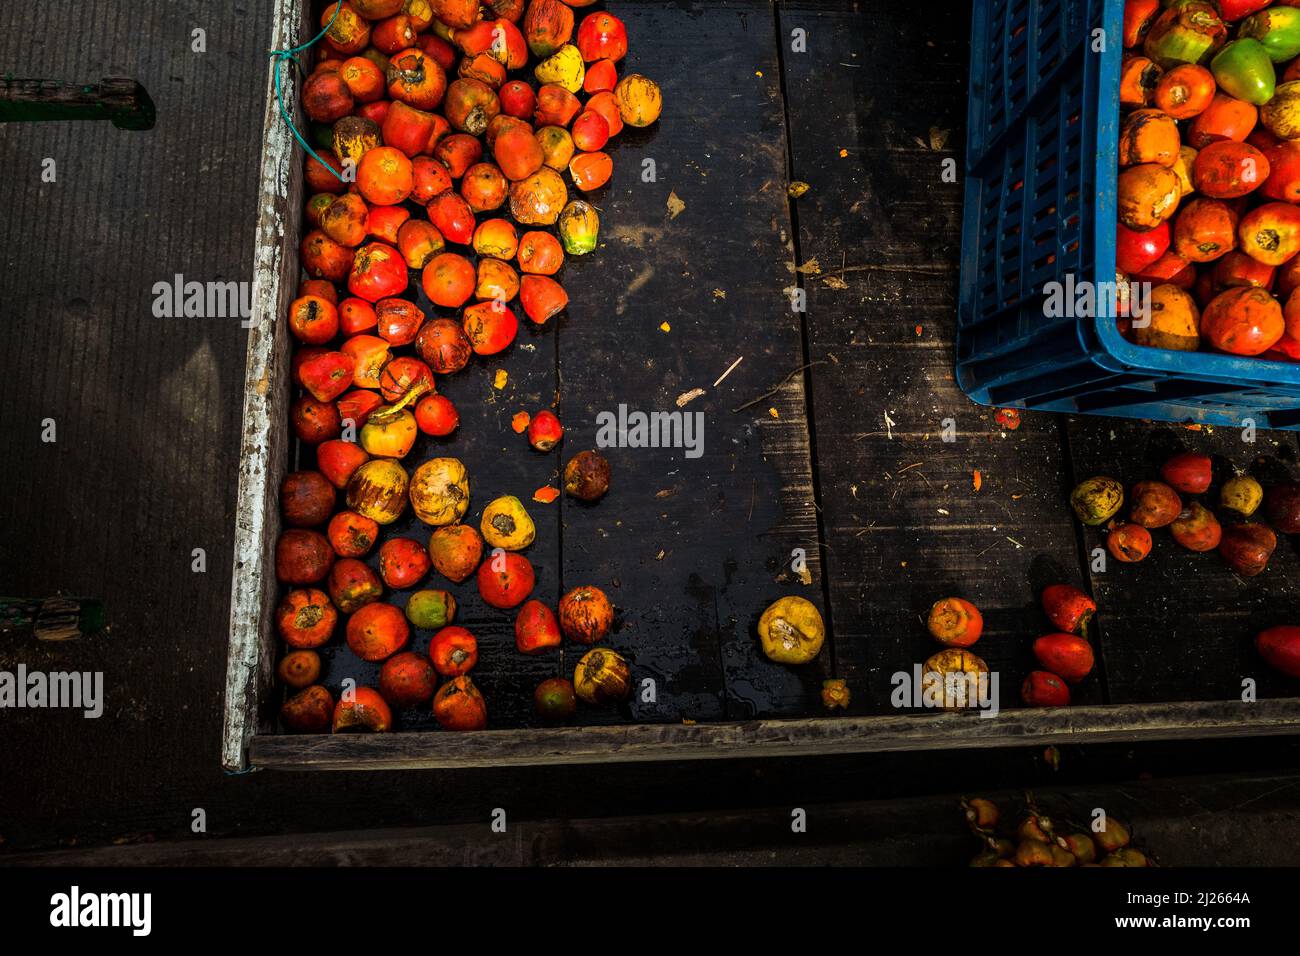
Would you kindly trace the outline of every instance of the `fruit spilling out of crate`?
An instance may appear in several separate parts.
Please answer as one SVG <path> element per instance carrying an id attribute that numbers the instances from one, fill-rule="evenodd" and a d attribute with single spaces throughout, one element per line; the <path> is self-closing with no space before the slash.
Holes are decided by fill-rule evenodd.
<path id="1" fill-rule="evenodd" d="M 658 121 L 663 97 L 653 80 L 620 70 L 629 45 L 624 23 L 607 11 L 576 13 L 588 0 L 345 0 L 322 11 L 323 33 L 300 93 L 316 146 L 306 160 L 308 233 L 300 246 L 304 279 L 286 317 L 295 340 L 292 380 L 303 391 L 290 410 L 294 434 L 315 457 L 315 467 L 288 474 L 280 490 L 284 529 L 276 548 L 276 576 L 288 589 L 275 616 L 286 649 L 277 673 L 291 693 L 280 713 L 286 728 L 301 732 L 392 730 L 394 710 L 427 706 L 446 730 L 475 730 L 487 726 L 487 704 L 470 675 L 479 658 L 477 640 L 457 619 L 456 588 L 473 577 L 483 604 L 513 614 L 517 653 L 544 655 L 569 640 L 585 650 L 570 680 L 556 677 L 539 685 L 533 702 L 541 719 L 560 722 L 573 714 L 579 700 L 594 706 L 627 698 L 630 667 L 622 655 L 599 644 L 614 624 L 614 606 L 599 588 L 584 585 L 568 590 L 555 609 L 532 597 L 535 573 L 525 553 L 537 535 L 523 497 L 545 507 L 561 495 L 558 487 L 527 489 L 486 502 L 477 526 L 469 522 L 472 478 L 455 457 L 432 457 L 408 469 L 404 462 L 421 434 L 440 440 L 458 430 L 460 413 L 436 387 L 440 377 L 458 374 L 477 357 L 505 353 L 520 330 L 516 307 L 538 328 L 565 311 L 569 298 L 558 278 L 567 257 L 589 254 L 597 248 L 600 220 L 595 206 L 582 197 L 608 183 L 614 164 L 607 147 L 625 126 L 646 127 Z M 338 699 L 323 685 L 320 649 L 339 631 L 358 660 L 382 664 L 376 688 L 333 674 L 343 689 Z M 611 483 L 610 465 L 597 451 L 570 455 L 560 482 L 568 496 L 590 503 L 602 498 Z M 521 454 L 553 452 L 565 432 L 552 408 L 514 416 Z M 427 541 L 384 533 L 409 509 L 431 532 Z M 433 632 L 427 654 L 411 650 L 414 630 Z M 387 600 L 386 589 L 409 591 L 404 609 Z M 420 308 L 417 287 L 433 307 Z"/>

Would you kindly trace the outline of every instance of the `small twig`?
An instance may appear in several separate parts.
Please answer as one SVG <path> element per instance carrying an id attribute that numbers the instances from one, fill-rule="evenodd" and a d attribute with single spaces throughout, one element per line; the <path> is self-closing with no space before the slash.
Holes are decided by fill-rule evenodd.
<path id="1" fill-rule="evenodd" d="M 737 413 L 755 405 L 775 394 L 796 375 L 815 365 L 825 364 L 825 360 L 817 360 L 800 366 L 789 373 L 774 387 L 753 399 L 733 409 L 733 413 Z"/>

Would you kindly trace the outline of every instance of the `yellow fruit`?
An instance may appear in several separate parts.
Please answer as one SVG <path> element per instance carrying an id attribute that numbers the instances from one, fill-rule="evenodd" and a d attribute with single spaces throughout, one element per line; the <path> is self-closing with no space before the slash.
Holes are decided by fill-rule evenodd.
<path id="1" fill-rule="evenodd" d="M 535 525 L 519 499 L 514 496 L 501 496 L 490 502 L 484 510 L 480 526 L 481 535 L 491 547 L 512 551 L 518 551 L 528 547 L 535 540 Z"/>
<path id="2" fill-rule="evenodd" d="M 973 707 L 979 703 L 980 689 L 979 685 L 980 675 L 987 674 L 989 669 L 982 658 L 961 648 L 951 647 L 930 656 L 923 665 L 922 692 L 923 700 L 939 702 L 945 708 Z"/>
<path id="3" fill-rule="evenodd" d="M 1124 496 L 1122 485 L 1113 478 L 1098 476 L 1081 481 L 1073 491 L 1070 499 L 1072 507 L 1083 524 L 1091 526 L 1101 525 L 1115 515 L 1123 505 Z"/>
<path id="4" fill-rule="evenodd" d="M 823 646 L 825 635 L 824 623 L 819 611 L 812 603 L 801 597 L 789 596 L 777 600 L 764 611 L 757 627 L 763 650 L 768 658 L 778 663 L 789 664 L 803 664 L 815 658 Z"/>
<path id="5" fill-rule="evenodd" d="M 1263 490 L 1259 482 L 1249 476 L 1242 475 L 1229 479 L 1221 489 L 1221 505 L 1225 508 L 1247 517 L 1251 516 L 1259 507 L 1263 498 Z"/>
<path id="6" fill-rule="evenodd" d="M 617 652 L 604 648 L 598 648 L 590 651 L 581 658 L 575 669 L 573 682 L 576 695 L 588 704 L 598 704 L 626 699 L 631 689 L 631 679 L 630 668 L 626 660 Z"/>
<path id="7" fill-rule="evenodd" d="M 535 69 L 535 76 L 540 83 L 558 85 L 575 94 L 582 90 L 585 73 L 585 67 L 579 50 L 573 44 L 565 44 L 560 49 L 537 65 Z"/>
<path id="8" fill-rule="evenodd" d="M 346 500 L 349 509 L 382 525 L 392 524 L 401 515 L 407 500 L 408 481 L 406 473 L 400 464 L 390 459 L 373 459 L 362 464 L 351 476 L 346 487 Z"/>
<path id="9" fill-rule="evenodd" d="M 417 517 L 427 524 L 438 526 L 451 524 L 464 516 L 468 510 L 470 497 L 468 473 L 462 462 L 454 458 L 433 458 L 421 464 L 411 476 L 409 495 Z"/>
<path id="10" fill-rule="evenodd" d="M 662 107 L 662 95 L 659 85 L 641 74 L 630 74 L 619 81 L 614 90 L 615 99 L 622 119 L 628 125 L 636 127 L 644 127 L 652 124 L 659 118 Z"/>

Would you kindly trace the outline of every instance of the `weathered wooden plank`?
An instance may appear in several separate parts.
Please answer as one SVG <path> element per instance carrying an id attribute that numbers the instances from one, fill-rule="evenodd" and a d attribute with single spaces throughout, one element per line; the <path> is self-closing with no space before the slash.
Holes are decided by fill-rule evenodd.
<path id="1" fill-rule="evenodd" d="M 641 724 L 466 733 L 280 736 L 259 736 L 252 742 L 251 759 L 257 767 L 305 770 L 367 770 L 521 766 L 541 764 L 619 763 L 641 761 L 782 757 L 919 750 L 950 750 L 1124 741 L 1276 736 L 1300 733 L 1300 698 L 1238 702 L 1151 703 L 1005 711 L 994 719 L 970 713 L 952 713 L 685 724 Z"/>
<path id="2" fill-rule="evenodd" d="M 564 587 L 596 583 L 621 607 L 621 625 L 610 643 L 633 656 L 637 678 L 655 680 L 656 701 L 636 698 L 623 714 L 597 713 L 591 719 L 655 721 L 807 713 L 814 707 L 829 657 L 797 670 L 767 662 L 758 649 L 754 626 L 763 607 L 786 592 L 820 594 L 820 569 L 801 375 L 793 376 L 776 394 L 738 413 L 732 410 L 771 388 L 802 364 L 799 320 L 783 291 L 791 277 L 781 104 L 771 5 L 765 2 L 729 2 L 675 10 L 637 2 L 618 7 L 632 38 L 629 70 L 648 72 L 664 85 L 664 114 L 657 127 L 641 133 L 624 129 L 615 148 L 615 178 L 595 199 L 603 217 L 602 243 L 594 254 L 566 265 L 566 285 L 573 300 L 560 329 L 562 408 L 566 426 L 565 456 L 594 445 L 599 415 L 620 410 L 678 413 L 678 396 L 703 389 L 680 413 L 703 418 L 702 449 L 610 447 L 614 490 L 595 507 L 564 502 Z M 806 551 L 810 585 L 789 584 L 791 551 Z M 679 213 L 669 211 L 670 195 L 685 204 Z M 695 63 L 688 73 L 670 65 Z"/>
<path id="3" fill-rule="evenodd" d="M 794 202 L 812 362 L 812 393 L 838 676 L 848 679 L 856 713 L 889 712 L 893 674 L 906 673 L 940 648 L 925 633 L 924 617 L 935 599 L 954 594 L 973 600 L 985 612 L 986 634 L 973 649 L 998 673 L 1002 707 L 1016 706 L 1019 683 L 1034 664 L 1028 647 L 1043 625 L 1034 601 L 1044 575 L 1078 581 L 1077 541 L 1063 499 L 1061 436 L 1054 418 L 1026 414 L 1018 431 L 1005 431 L 995 423 L 993 410 L 972 405 L 954 383 L 952 344 L 961 202 L 960 183 L 943 181 L 943 162 L 953 160 L 962 140 L 967 17 L 901 19 L 895 29 L 881 30 L 870 8 L 794 3 L 779 8 L 795 178 L 811 188 Z M 1090 681 L 1076 695 L 1085 704 L 1104 701 L 1100 681 Z"/>
<path id="4" fill-rule="evenodd" d="M 1197 554 L 1178 546 L 1167 529 L 1152 531 L 1153 551 L 1144 561 L 1130 566 L 1107 558 L 1104 572 L 1090 571 L 1093 592 L 1099 605 L 1100 640 L 1105 655 L 1111 699 L 1116 702 L 1239 699 L 1244 678 L 1256 679 L 1260 696 L 1295 696 L 1295 683 L 1267 669 L 1253 649 L 1253 636 L 1266 627 L 1300 620 L 1300 564 L 1293 542 L 1282 536 L 1267 570 L 1251 580 L 1235 575 L 1217 553 Z M 1289 432 L 1257 431 L 1254 443 L 1244 442 L 1242 430 L 1208 426 L 1194 430 L 1175 424 L 1092 417 L 1069 419 L 1069 449 L 1073 474 L 1077 480 L 1102 474 L 1117 478 L 1129 489 L 1137 480 L 1158 479 L 1160 466 L 1175 452 L 1188 449 L 1213 456 L 1215 482 L 1199 500 L 1214 509 L 1222 483 L 1237 470 L 1250 473 L 1266 484 L 1297 473 L 1296 438 Z M 1086 550 L 1105 548 L 1106 529 L 1081 529 Z"/>

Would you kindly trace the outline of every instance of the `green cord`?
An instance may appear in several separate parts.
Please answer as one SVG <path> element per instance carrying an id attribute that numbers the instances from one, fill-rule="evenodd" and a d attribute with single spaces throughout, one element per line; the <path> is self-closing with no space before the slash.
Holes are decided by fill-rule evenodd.
<path id="1" fill-rule="evenodd" d="M 296 128 L 285 104 L 282 92 L 280 67 L 283 62 L 287 60 L 302 69 L 294 54 L 308 50 L 322 39 L 333 25 L 339 14 L 342 4 L 336 2 L 334 12 L 329 22 L 313 39 L 302 45 L 286 50 L 272 51 L 269 55 L 275 58 L 276 62 L 273 67 L 275 92 L 281 115 L 296 140 L 310 156 L 323 166 L 342 183 L 347 182 L 340 173 L 322 159 L 311 147 Z"/>

